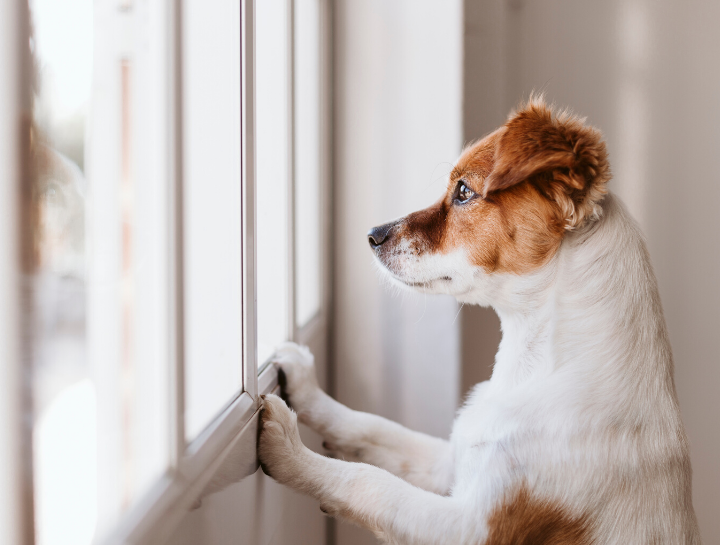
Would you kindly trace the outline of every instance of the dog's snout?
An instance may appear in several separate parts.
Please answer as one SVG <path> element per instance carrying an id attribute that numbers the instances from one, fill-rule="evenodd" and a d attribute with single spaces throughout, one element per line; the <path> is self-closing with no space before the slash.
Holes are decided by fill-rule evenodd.
<path id="1" fill-rule="evenodd" d="M 371 248 L 375 249 L 381 245 L 389 239 L 391 234 L 391 230 L 398 222 L 392 222 L 383 225 L 372 228 L 368 233 L 368 240 Z"/>

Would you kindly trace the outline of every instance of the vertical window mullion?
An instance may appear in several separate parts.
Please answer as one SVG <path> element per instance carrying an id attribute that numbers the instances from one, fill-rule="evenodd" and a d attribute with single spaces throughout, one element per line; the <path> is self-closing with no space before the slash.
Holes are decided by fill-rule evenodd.
<path id="1" fill-rule="evenodd" d="M 256 155 L 255 140 L 256 136 L 255 123 L 255 19 L 254 0 L 241 0 L 241 114 L 242 190 L 243 254 L 243 373 L 244 388 L 253 398 L 257 397 L 258 384 L 257 377 L 258 366 L 257 335 L 257 296 L 256 277 L 257 273 L 256 258 Z"/>
<path id="2" fill-rule="evenodd" d="M 167 138 L 170 140 L 168 193 L 169 205 L 169 238 L 168 242 L 170 267 L 169 282 L 170 346 L 169 371 L 170 467 L 177 468 L 183 456 L 186 444 L 185 435 L 184 332 L 183 219 L 183 202 L 182 198 L 183 180 L 183 169 L 182 148 L 183 144 L 182 95 L 182 0 L 169 0 L 168 5 L 170 22 L 168 31 L 169 81 L 173 82 L 167 92 L 169 103 Z"/>
<path id="3" fill-rule="evenodd" d="M 295 139 L 295 11 L 295 0 L 287 0 L 289 4 L 288 31 L 288 84 L 289 88 L 288 99 L 288 123 L 289 127 L 288 134 L 289 141 L 288 148 L 289 157 L 288 182 L 288 262 L 289 266 L 288 309 L 288 335 L 290 339 L 296 340 L 297 328 L 296 309 L 297 311 L 296 296 L 297 285 L 296 276 L 295 195 L 296 180 Z"/>

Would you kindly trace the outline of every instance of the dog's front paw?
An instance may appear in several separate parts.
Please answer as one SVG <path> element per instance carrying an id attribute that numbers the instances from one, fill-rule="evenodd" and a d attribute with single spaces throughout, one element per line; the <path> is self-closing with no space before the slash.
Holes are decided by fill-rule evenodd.
<path id="1" fill-rule="evenodd" d="M 263 396 L 263 405 L 259 417 L 258 444 L 257 449 L 259 461 L 264 472 L 282 484 L 290 484 L 299 474 L 305 448 L 301 441 L 297 425 L 297 417 L 287 406 L 282 399 L 272 394 Z"/>
<path id="2" fill-rule="evenodd" d="M 309 410 L 315 395 L 319 390 L 314 363 L 314 357 L 308 348 L 288 341 L 278 347 L 272 359 L 281 371 L 280 379 L 283 397 L 287 399 L 292 407 L 300 413 Z"/>

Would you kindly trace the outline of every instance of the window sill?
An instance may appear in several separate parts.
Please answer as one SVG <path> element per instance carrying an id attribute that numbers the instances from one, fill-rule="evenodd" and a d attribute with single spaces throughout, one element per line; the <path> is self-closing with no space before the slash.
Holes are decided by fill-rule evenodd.
<path id="1" fill-rule="evenodd" d="M 177 468 L 170 469 L 123 517 L 112 533 L 97 542 L 109 545 L 132 543 L 154 545 L 166 542 L 187 512 L 200 506 L 203 498 L 253 474 L 258 468 L 256 453 L 257 426 L 259 411 L 258 399 L 245 392 L 233 401 L 198 438 L 189 445 Z M 258 376 L 258 393 L 263 394 L 274 392 L 278 387 L 278 375 L 275 365 L 265 365 Z"/>

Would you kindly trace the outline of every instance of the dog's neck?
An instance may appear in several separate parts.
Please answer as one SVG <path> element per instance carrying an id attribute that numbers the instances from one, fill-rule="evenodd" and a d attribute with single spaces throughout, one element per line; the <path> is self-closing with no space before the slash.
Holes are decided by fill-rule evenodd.
<path id="1" fill-rule="evenodd" d="M 606 373 L 615 367 L 610 376 L 617 377 L 617 383 L 607 386 L 634 388 L 643 377 L 656 377 L 655 383 L 662 388 L 672 383 L 672 361 L 655 279 L 640 230 L 616 198 L 608 195 L 604 204 L 605 214 L 592 228 L 580 233 L 569 233 L 555 257 L 533 275 L 506 277 L 494 292 L 492 303 L 501 320 L 503 336 L 496 358 L 492 381 L 504 389 L 546 376 L 566 366 L 584 374 Z"/>
<path id="2" fill-rule="evenodd" d="M 556 349 L 554 345 L 557 331 L 557 263 L 551 263 L 538 273 L 529 277 L 516 277 L 506 279 L 505 289 L 499 290 L 499 296 L 492 304 L 501 320 L 502 338 L 496 357 L 492 380 L 503 388 L 511 388 L 534 377 L 547 375 L 553 371 L 557 364 L 555 355 Z"/>

